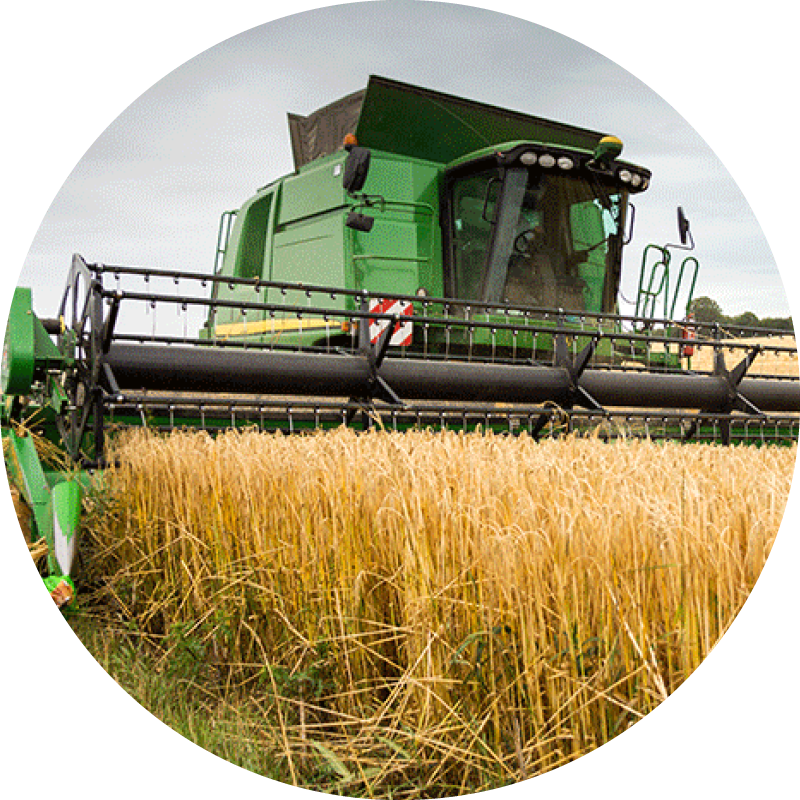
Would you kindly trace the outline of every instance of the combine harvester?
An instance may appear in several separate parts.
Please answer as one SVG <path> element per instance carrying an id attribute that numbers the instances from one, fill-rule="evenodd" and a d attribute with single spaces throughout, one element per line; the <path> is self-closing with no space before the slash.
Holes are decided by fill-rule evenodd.
<path id="1" fill-rule="evenodd" d="M 89 263 L 76 254 L 57 316 L 43 320 L 34 313 L 30 288 L 16 289 L 5 338 L 2 373 L 7 464 L 34 514 L 35 534 L 48 540 L 50 572 L 68 577 L 75 550 L 82 481 L 103 466 L 108 431 L 135 424 L 167 429 L 189 425 L 210 430 L 249 425 L 292 431 L 333 425 L 496 429 L 541 436 L 585 428 L 603 436 L 640 436 L 733 442 L 795 441 L 800 423 L 799 377 L 755 373 L 760 352 L 797 358 L 782 331 L 738 328 L 734 331 L 686 320 L 700 264 L 685 252 L 679 266 L 671 263 L 676 252 L 694 249 L 688 221 L 678 208 L 679 244 L 644 248 L 634 315 L 619 314 L 622 253 L 635 223 L 631 197 L 649 188 L 650 171 L 619 159 L 623 145 L 617 138 L 372 76 L 367 88 L 306 117 L 288 115 L 296 171 L 262 188 L 237 211 L 223 213 L 213 274 Z M 29 433 L 34 430 L 59 445 L 71 466 L 67 471 L 45 469 Z M 702 347 L 714 354 L 706 372 L 691 371 L 691 358 Z"/>

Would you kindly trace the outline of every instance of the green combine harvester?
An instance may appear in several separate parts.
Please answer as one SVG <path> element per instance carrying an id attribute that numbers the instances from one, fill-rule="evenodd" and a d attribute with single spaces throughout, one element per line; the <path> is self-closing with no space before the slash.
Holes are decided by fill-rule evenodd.
<path id="1" fill-rule="evenodd" d="M 16 289 L 6 331 L 2 363 L 3 429 L 7 466 L 33 514 L 34 537 L 46 538 L 52 586 L 69 587 L 80 516 L 81 485 L 105 466 L 105 441 L 110 432 L 133 424 L 162 429 L 189 426 L 213 431 L 239 426 L 296 431 L 337 425 L 493 429 L 539 437 L 569 431 L 734 443 L 796 440 L 800 427 L 799 377 L 754 372 L 761 353 L 797 355 L 783 331 L 741 327 L 732 332 L 688 319 L 699 268 L 687 219 L 678 208 L 679 244 L 644 248 L 634 315 L 621 314 L 618 302 L 624 246 L 630 241 L 634 218 L 633 196 L 649 188 L 651 171 L 620 159 L 622 144 L 618 138 L 372 76 L 366 89 L 307 116 L 288 115 L 296 170 L 258 190 L 240 209 L 222 214 L 214 271 L 203 273 L 90 263 L 75 255 L 60 307 L 49 320 L 36 316 L 30 288 Z M 57 469 L 43 460 L 35 440 L 55 443 L 65 460 Z M 691 371 L 691 357 L 704 347 L 713 355 L 709 371 Z"/>

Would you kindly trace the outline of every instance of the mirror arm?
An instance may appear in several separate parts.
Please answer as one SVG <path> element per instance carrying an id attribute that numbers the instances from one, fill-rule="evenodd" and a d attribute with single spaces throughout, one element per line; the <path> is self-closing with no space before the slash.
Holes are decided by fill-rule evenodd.
<path id="1" fill-rule="evenodd" d="M 622 245 L 628 245 L 632 240 L 634 227 L 636 208 L 632 202 L 628 201 L 628 206 L 630 210 L 629 221 L 627 226 L 628 230 L 622 237 Z"/>
<path id="2" fill-rule="evenodd" d="M 668 249 L 670 248 L 680 250 L 690 251 L 694 249 L 695 245 L 691 232 L 687 230 L 686 235 L 689 241 L 689 245 L 683 244 L 678 244 L 672 243 L 664 245 L 664 249 Z"/>

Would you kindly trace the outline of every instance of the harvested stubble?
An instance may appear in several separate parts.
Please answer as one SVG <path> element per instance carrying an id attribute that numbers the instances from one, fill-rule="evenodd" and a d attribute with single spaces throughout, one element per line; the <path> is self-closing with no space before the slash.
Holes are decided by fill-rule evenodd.
<path id="1" fill-rule="evenodd" d="M 243 432 L 218 436 L 178 432 L 162 437 L 139 431 L 118 441 L 113 454 L 122 466 L 109 473 L 105 500 L 89 527 L 96 555 L 90 566 L 125 613 L 153 633 L 192 635 L 223 686 L 236 684 L 262 699 L 265 725 L 256 744 L 286 765 L 286 779 L 325 790 L 373 796 L 435 796 L 483 790 L 552 769 L 608 741 L 662 702 L 702 661 L 739 611 L 762 569 L 783 514 L 797 448 L 744 448 L 571 438 L 537 443 L 524 436 L 376 432 L 360 435 L 344 430 L 298 437 Z"/>

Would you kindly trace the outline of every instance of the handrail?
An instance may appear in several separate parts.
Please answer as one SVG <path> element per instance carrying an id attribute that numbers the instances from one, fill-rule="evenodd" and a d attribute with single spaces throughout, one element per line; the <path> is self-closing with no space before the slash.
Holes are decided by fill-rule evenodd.
<path id="1" fill-rule="evenodd" d="M 636 300 L 635 317 L 644 317 L 648 299 L 653 295 L 651 289 L 656 269 L 659 265 L 663 265 L 665 273 L 656 295 L 661 292 L 666 280 L 666 290 L 668 294 L 668 274 L 671 255 L 667 249 L 651 243 L 646 246 L 643 251 Z M 644 290 L 644 284 L 648 253 L 652 250 L 658 251 L 662 258 L 653 264 L 650 274 L 650 279 L 647 290 Z M 667 308 L 667 302 L 665 299 L 664 317 L 668 319 Z M 652 301 L 652 310 L 655 311 L 655 296 Z"/>
<path id="2" fill-rule="evenodd" d="M 668 317 L 675 318 L 675 309 L 686 266 L 688 262 L 693 262 L 694 268 L 693 275 L 686 302 L 685 316 L 688 316 L 699 272 L 699 262 L 697 258 L 693 256 L 687 256 L 681 264 L 676 282 L 672 303 Z"/>

